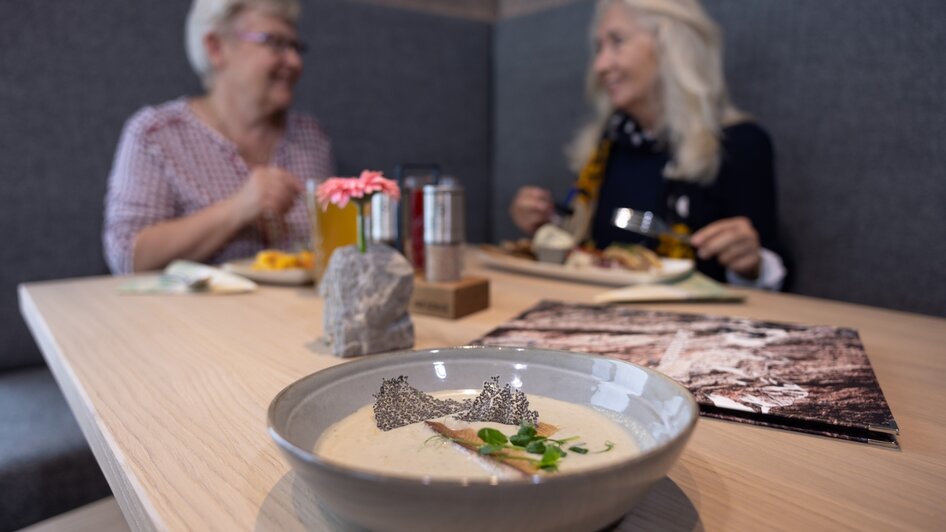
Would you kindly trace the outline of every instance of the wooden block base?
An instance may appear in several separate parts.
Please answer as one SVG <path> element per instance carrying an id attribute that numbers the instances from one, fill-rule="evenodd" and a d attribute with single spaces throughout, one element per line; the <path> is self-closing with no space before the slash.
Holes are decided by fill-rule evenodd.
<path id="1" fill-rule="evenodd" d="M 414 313 L 453 319 L 462 317 L 489 307 L 489 279 L 481 277 L 465 277 L 458 281 L 433 283 L 425 280 L 423 276 L 416 276 L 410 310 Z"/>

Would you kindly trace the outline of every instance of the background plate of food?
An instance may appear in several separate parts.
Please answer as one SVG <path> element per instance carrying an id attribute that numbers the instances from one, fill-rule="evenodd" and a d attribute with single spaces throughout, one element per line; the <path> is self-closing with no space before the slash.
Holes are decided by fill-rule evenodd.
<path id="1" fill-rule="evenodd" d="M 256 257 L 224 263 L 221 268 L 260 283 L 284 285 L 301 285 L 313 283 L 312 267 L 313 263 L 312 253 L 307 251 L 292 253 L 275 250 L 264 250 L 257 253 Z"/>
<path id="2" fill-rule="evenodd" d="M 480 247 L 478 257 L 484 266 L 516 272 L 575 281 L 613 286 L 622 286 L 670 281 L 686 276 L 695 268 L 692 260 L 660 258 L 643 246 L 612 246 L 602 251 L 574 248 L 564 254 L 563 263 L 539 261 L 529 239 L 518 242 L 506 242 L 502 246 L 484 245 Z M 540 248 L 538 256 L 545 255 Z"/>

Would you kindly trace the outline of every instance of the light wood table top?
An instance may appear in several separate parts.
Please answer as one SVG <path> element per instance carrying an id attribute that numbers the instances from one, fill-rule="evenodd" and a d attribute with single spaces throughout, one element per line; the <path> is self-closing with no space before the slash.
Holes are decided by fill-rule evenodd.
<path id="1" fill-rule="evenodd" d="M 321 333 L 322 303 L 311 288 L 262 287 L 253 294 L 222 296 L 119 295 L 116 288 L 128 279 L 101 277 L 27 284 L 19 288 L 22 311 L 133 529 L 208 530 L 321 530 L 328 524 L 309 491 L 297 480 L 266 432 L 266 411 L 273 396 L 296 379 L 344 360 L 314 353 L 311 344 Z M 652 304 L 639 307 L 857 328 L 901 432 L 901 451 L 703 418 L 687 448 L 670 473 L 616 529 L 678 530 L 939 529 L 946 520 L 946 320 L 791 295 L 749 292 L 745 304 Z M 460 345 L 481 335 L 544 298 L 588 303 L 603 288 L 473 268 L 471 272 L 490 276 L 492 308 L 456 321 L 414 315 L 418 348 Z"/>

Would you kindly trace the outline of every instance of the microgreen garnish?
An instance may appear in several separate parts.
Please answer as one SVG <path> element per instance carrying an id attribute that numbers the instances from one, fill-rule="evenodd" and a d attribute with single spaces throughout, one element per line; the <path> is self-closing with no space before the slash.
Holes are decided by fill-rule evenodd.
<path id="1" fill-rule="evenodd" d="M 537 431 L 535 427 L 531 425 L 525 424 L 526 425 L 521 425 L 517 435 L 520 436 L 528 437 L 532 438 L 537 436 Z"/>
<path id="2" fill-rule="evenodd" d="M 568 438 L 557 440 L 551 440 L 560 445 L 564 445 L 566 443 L 574 440 L 579 439 L 579 436 L 573 436 Z"/>
<path id="3" fill-rule="evenodd" d="M 502 445 L 485 444 L 478 448 L 478 453 L 482 455 L 493 455 L 501 453 L 505 447 Z"/>
<path id="4" fill-rule="evenodd" d="M 606 449 L 599 451 L 593 454 L 598 454 L 610 451 L 611 450 L 615 447 L 615 443 L 614 443 L 610 441 L 606 441 L 605 444 Z"/>
<path id="5" fill-rule="evenodd" d="M 527 474 L 533 474 L 537 471 L 552 472 L 558 471 L 559 464 L 571 452 L 582 455 L 590 453 L 586 443 L 580 441 L 580 436 L 575 436 L 559 439 L 553 439 L 539 433 L 540 430 L 547 434 L 553 433 L 559 429 L 551 425 L 534 426 L 522 424 L 516 434 L 508 436 L 495 428 L 485 427 L 476 432 L 469 428 L 458 430 L 454 430 L 439 422 L 425 421 L 428 426 L 444 438 L 481 455 L 504 463 Z M 616 444 L 606 440 L 604 450 L 596 451 L 595 454 L 610 451 Z"/>
<path id="6" fill-rule="evenodd" d="M 525 448 L 528 453 L 541 455 L 545 453 L 546 447 L 544 441 L 540 440 L 535 440 L 528 443 Z"/>
<path id="7" fill-rule="evenodd" d="M 547 446 L 538 465 L 540 469 L 548 471 L 557 471 L 559 462 L 566 454 L 560 447 L 554 446 Z"/>
<path id="8" fill-rule="evenodd" d="M 527 461 L 537 468 L 549 472 L 557 471 L 560 461 L 568 455 L 568 451 L 584 455 L 590 452 L 585 443 L 576 443 L 567 447 L 567 452 L 565 445 L 580 439 L 579 435 L 561 439 L 552 439 L 539 434 L 533 425 L 523 424 L 519 429 L 517 433 L 508 437 L 498 430 L 488 427 L 480 429 L 477 433 L 478 438 L 484 443 L 475 450 L 481 455 L 500 459 L 511 459 Z M 509 453 L 508 450 L 524 451 L 529 454 L 538 456 L 541 458 L 530 458 Z M 607 441 L 604 450 L 598 451 L 594 454 L 610 451 L 614 446 L 613 442 Z"/>
<path id="9" fill-rule="evenodd" d="M 531 441 L 537 437 L 535 427 L 525 424 L 520 426 L 519 430 L 516 434 L 509 437 L 510 444 L 520 447 L 524 447 Z"/>
<path id="10" fill-rule="evenodd" d="M 477 431 L 477 436 L 487 444 L 501 447 L 507 444 L 508 440 L 507 437 L 497 430 L 492 428 L 487 427 Z"/>

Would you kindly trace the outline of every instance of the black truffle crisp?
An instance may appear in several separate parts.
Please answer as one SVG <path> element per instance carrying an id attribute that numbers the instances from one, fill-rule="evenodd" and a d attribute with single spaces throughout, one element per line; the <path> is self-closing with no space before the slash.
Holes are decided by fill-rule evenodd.
<path id="1" fill-rule="evenodd" d="M 470 409 L 455 416 L 458 420 L 470 422 L 493 422 L 511 425 L 517 425 L 526 424 L 534 426 L 538 424 L 538 411 L 529 411 L 529 400 L 524 393 L 519 390 L 513 390 L 508 383 L 500 389 L 497 375 L 484 382 L 482 391 L 473 401 Z"/>
<path id="2" fill-rule="evenodd" d="M 459 420 L 470 422 L 493 422 L 512 425 L 528 424 L 538 426 L 538 411 L 530 411 L 528 399 L 524 393 L 518 390 L 513 390 L 508 383 L 500 389 L 498 382 L 499 377 L 495 376 L 484 382 L 482 392 L 473 400 L 458 401 L 451 399 L 438 399 L 409 385 L 407 377 L 403 375 L 390 379 L 383 379 L 379 392 L 374 395 L 376 401 L 373 408 L 377 428 L 385 431 L 423 421 L 453 415 Z"/>
<path id="3" fill-rule="evenodd" d="M 378 428 L 385 431 L 418 422 L 453 414 L 469 408 L 469 400 L 462 402 L 450 399 L 437 399 L 409 385 L 406 376 L 402 375 L 392 379 L 383 379 L 381 387 L 378 393 L 374 395 L 376 401 L 373 408 L 376 422 Z"/>

